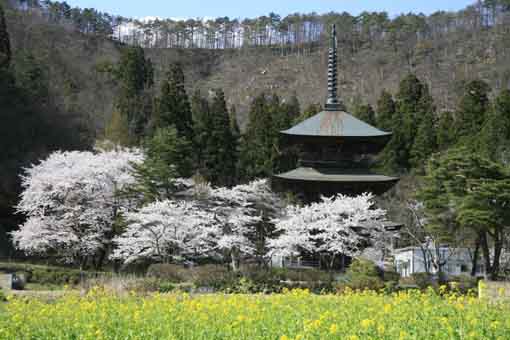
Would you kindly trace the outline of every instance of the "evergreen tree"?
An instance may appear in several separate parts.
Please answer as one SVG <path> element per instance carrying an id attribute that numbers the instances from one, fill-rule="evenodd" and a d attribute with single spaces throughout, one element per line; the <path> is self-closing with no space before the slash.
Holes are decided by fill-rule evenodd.
<path id="1" fill-rule="evenodd" d="M 502 249 L 504 236 L 508 231 L 508 221 L 510 217 L 507 207 L 510 202 L 510 173 L 500 164 L 493 162 L 479 153 L 473 151 L 471 147 L 462 146 L 451 148 L 446 152 L 431 158 L 427 165 L 424 185 L 419 188 L 418 197 L 424 204 L 430 227 L 437 232 L 454 237 L 467 228 L 475 235 L 477 239 L 470 242 L 479 244 L 483 254 L 486 269 L 491 279 L 496 279 L 499 273 L 500 267 L 499 263 Z"/>
<path id="2" fill-rule="evenodd" d="M 142 194 L 145 202 L 150 202 L 172 198 L 176 190 L 175 179 L 179 177 L 189 177 L 191 174 L 191 164 L 188 156 L 191 151 L 191 144 L 184 138 L 180 137 L 174 126 L 157 128 L 152 137 L 145 140 L 144 147 L 146 158 L 143 164 L 135 166 L 135 175 L 138 184 L 131 191 L 136 195 Z"/>
<path id="3" fill-rule="evenodd" d="M 375 113 L 371 105 L 369 104 L 363 104 L 357 106 L 355 111 L 354 114 L 357 118 L 370 125 L 375 126 L 376 124 L 375 117 Z"/>
<path id="4" fill-rule="evenodd" d="M 495 99 L 494 104 L 483 126 L 482 130 L 477 138 L 478 147 L 482 154 L 491 159 L 497 161 L 502 161 L 506 163 L 509 159 L 510 147 L 510 90 L 503 90 Z"/>
<path id="5" fill-rule="evenodd" d="M 205 156 L 207 173 L 205 174 L 207 179 L 215 185 L 222 186 L 229 186 L 233 185 L 235 181 L 236 165 L 237 162 L 235 148 L 236 150 L 236 143 L 232 134 L 230 118 L 223 91 L 218 89 L 215 94 L 211 107 L 211 119 L 210 134 L 208 142 L 206 146 L 206 152 Z"/>
<path id="6" fill-rule="evenodd" d="M 466 84 L 463 94 L 458 105 L 456 115 L 457 137 L 466 142 L 472 141 L 474 136 L 479 133 L 488 113 L 490 104 L 488 95 L 490 91 L 489 85 L 483 81 L 479 80 L 475 80 Z"/>
<path id="7" fill-rule="evenodd" d="M 424 167 L 426 161 L 433 153 L 437 151 L 437 145 L 436 128 L 434 122 L 435 118 L 432 113 L 425 113 L 419 126 L 418 129 L 411 152 L 411 166 L 421 171 Z"/>
<path id="8" fill-rule="evenodd" d="M 456 135 L 454 118 L 452 112 L 448 111 L 444 111 L 446 112 L 442 112 L 439 118 L 437 130 L 437 143 L 439 151 L 445 150 L 456 142 L 455 135 Z"/>
<path id="9" fill-rule="evenodd" d="M 39 106 L 47 106 L 49 99 L 49 80 L 43 66 L 40 62 L 38 62 L 32 53 L 25 51 L 17 54 L 15 73 L 16 82 L 19 87 L 22 88 L 26 95 L 35 100 Z"/>
<path id="10" fill-rule="evenodd" d="M 291 97 L 289 101 L 282 104 L 282 110 L 285 114 L 285 121 L 281 124 L 281 128 L 289 128 L 291 127 L 293 122 L 300 116 L 300 112 L 301 112 L 299 100 L 296 94 L 294 93 Z"/>
<path id="11" fill-rule="evenodd" d="M 229 113 L 230 117 L 230 128 L 232 136 L 231 151 L 232 156 L 235 162 L 235 168 L 234 179 L 233 184 L 237 184 L 239 180 L 239 168 L 238 170 L 240 155 L 240 148 L 241 132 L 238 124 L 237 117 L 237 113 L 236 106 L 232 105 Z"/>
<path id="12" fill-rule="evenodd" d="M 418 162 L 411 162 L 412 152 L 418 130 L 422 125 L 422 121 L 426 119 L 430 119 L 435 111 L 432 98 L 430 95 L 428 87 L 422 83 L 415 75 L 410 74 L 401 81 L 397 95 L 396 112 L 392 121 L 392 130 L 393 134 L 392 139 L 382 154 L 383 162 L 388 169 L 403 171 L 408 170 Z M 429 153 L 425 149 L 433 148 L 435 145 L 429 147 L 422 144 L 436 139 L 431 137 L 427 125 L 432 122 L 427 122 L 423 124 L 421 141 L 418 143 L 421 151 L 416 150 L 415 157 L 423 153 Z"/>
<path id="13" fill-rule="evenodd" d="M 237 119 L 237 111 L 235 106 L 233 105 L 232 105 L 229 113 L 230 115 L 230 123 L 232 134 L 233 135 L 235 140 L 239 140 L 241 134 Z"/>
<path id="14" fill-rule="evenodd" d="M 385 90 L 383 90 L 380 97 L 377 102 L 377 117 L 376 122 L 377 120 L 376 126 L 384 131 L 391 131 L 393 127 L 392 122 L 393 124 L 393 118 L 395 114 L 396 110 L 396 105 L 391 94 Z"/>
<path id="15" fill-rule="evenodd" d="M 264 93 L 254 98 L 250 108 L 248 124 L 245 133 L 242 138 L 241 147 L 241 168 L 243 180 L 251 180 L 255 178 L 264 178 L 272 175 L 273 162 L 272 162 L 274 142 L 274 134 L 272 117 L 270 111 L 268 101 Z"/>
<path id="16" fill-rule="evenodd" d="M 174 64 L 167 73 L 167 77 L 162 83 L 161 90 L 161 94 L 157 101 L 155 116 L 155 125 L 161 127 L 174 125 L 181 137 L 187 138 L 189 141 L 193 140 L 193 119 L 189 99 L 185 89 L 185 80 L 183 71 L 180 64 Z"/>
<path id="17" fill-rule="evenodd" d="M 306 120 L 307 119 L 312 117 L 318 113 L 322 110 L 322 108 L 320 104 L 310 104 L 299 116 L 294 119 L 293 124 L 295 125 L 300 123 Z"/>
<path id="18" fill-rule="evenodd" d="M 11 50 L 9 34 L 7 28 L 4 11 L 2 6 L 0 3 L 0 69 L 8 68 L 10 64 L 11 58 Z"/>
<path id="19" fill-rule="evenodd" d="M 151 95 L 148 90 L 153 84 L 153 67 L 151 61 L 145 58 L 144 50 L 140 47 L 127 47 L 122 52 L 120 60 L 113 72 L 120 85 L 120 92 L 116 100 L 116 109 L 124 118 L 128 123 L 128 127 L 130 143 L 137 143 L 143 137 L 151 115 L 153 110 Z"/>
<path id="20" fill-rule="evenodd" d="M 196 170 L 203 175 L 206 173 L 205 156 L 205 152 L 211 133 L 211 115 L 208 101 L 201 94 L 199 90 L 196 90 L 193 95 L 191 101 L 191 106 L 193 125 L 193 142 L 192 140 L 194 159 L 195 157 Z"/>
<path id="21" fill-rule="evenodd" d="M 119 145 L 130 145 L 131 141 L 129 133 L 129 124 L 125 116 L 122 115 L 118 110 L 114 110 L 110 119 L 107 124 L 105 128 L 105 137 L 106 139 Z"/>
<path id="22" fill-rule="evenodd" d="M 273 139 L 271 147 L 268 143 L 267 147 L 271 150 L 272 173 L 275 173 L 289 170 L 293 168 L 297 162 L 295 153 L 293 149 L 289 149 L 283 150 L 280 144 L 280 131 L 286 130 L 292 127 L 293 122 L 299 114 L 299 101 L 294 95 L 289 102 L 282 103 L 277 95 L 274 93 L 268 103 L 268 108 L 272 126 Z"/>
<path id="23" fill-rule="evenodd" d="M 406 138 L 404 134 L 404 130 L 398 127 L 402 126 L 403 122 L 403 117 L 399 114 L 394 114 L 391 125 L 398 128 L 393 128 L 393 134 L 389 142 L 385 148 L 382 152 L 380 156 L 382 164 L 385 169 L 390 171 L 399 173 L 404 172 L 407 168 L 410 156 L 407 147 L 407 143 Z"/>

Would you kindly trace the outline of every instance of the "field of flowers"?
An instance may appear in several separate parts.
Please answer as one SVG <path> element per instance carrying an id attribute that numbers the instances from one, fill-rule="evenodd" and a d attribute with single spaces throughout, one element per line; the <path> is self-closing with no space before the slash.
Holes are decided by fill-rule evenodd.
<path id="1" fill-rule="evenodd" d="M 191 296 L 185 293 L 161 294 L 145 297 L 134 295 L 121 297 L 99 289 L 95 289 L 84 297 L 72 292 L 54 302 L 45 302 L 35 299 L 13 298 L 0 306 L 0 339 L 236 339 L 271 339 L 275 340 L 324 339 L 508 339 L 510 334 L 510 305 L 485 303 L 475 297 L 417 292 L 404 292 L 388 295 L 366 292 L 358 293 L 348 292 L 343 295 L 313 295 L 304 290 L 297 290 L 278 295 L 203 295 Z"/>

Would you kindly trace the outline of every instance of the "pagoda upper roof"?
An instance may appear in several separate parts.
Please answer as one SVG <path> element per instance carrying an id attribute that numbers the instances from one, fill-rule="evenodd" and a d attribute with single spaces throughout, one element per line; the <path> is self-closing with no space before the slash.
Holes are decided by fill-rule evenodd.
<path id="1" fill-rule="evenodd" d="M 380 137 L 389 136 L 393 133 L 382 131 L 356 118 L 350 114 L 344 111 L 329 111 L 325 110 L 287 130 L 281 132 L 282 134 L 296 136 L 305 136 L 310 137 L 314 136 L 321 137 Z"/>

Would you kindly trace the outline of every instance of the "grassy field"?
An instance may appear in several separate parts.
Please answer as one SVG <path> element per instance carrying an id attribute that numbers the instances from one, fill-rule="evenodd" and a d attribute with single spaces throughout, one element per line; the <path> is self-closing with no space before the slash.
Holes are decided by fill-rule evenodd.
<path id="1" fill-rule="evenodd" d="M 84 296 L 71 292 L 52 302 L 44 302 L 34 298 L 11 297 L 8 302 L 0 306 L 0 339 L 241 339 L 305 340 L 310 339 L 507 339 L 510 332 L 510 304 L 490 304 L 472 297 L 453 294 L 443 295 L 432 292 L 422 293 L 415 291 L 386 295 L 369 292 L 356 293 L 348 292 L 343 295 L 313 295 L 304 290 L 296 290 L 277 295 L 200 295 L 192 296 L 182 293 L 139 296 L 133 293 L 126 296 L 117 296 L 101 289 L 94 289 Z"/>

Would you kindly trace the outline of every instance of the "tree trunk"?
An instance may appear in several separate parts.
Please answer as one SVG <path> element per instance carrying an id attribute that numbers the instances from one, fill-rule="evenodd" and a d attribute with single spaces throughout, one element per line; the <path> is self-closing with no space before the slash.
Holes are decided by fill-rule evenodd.
<path id="1" fill-rule="evenodd" d="M 231 262 L 232 270 L 235 272 L 239 271 L 238 270 L 238 260 L 236 255 L 236 251 L 234 250 L 232 250 L 231 253 Z"/>
<path id="2" fill-rule="evenodd" d="M 494 257 L 491 270 L 491 277 L 490 275 L 491 280 L 497 280 L 499 275 L 500 265 L 500 261 L 503 245 L 503 241 L 502 232 L 501 228 L 498 227 L 495 231 L 494 248 Z"/>
<path id="3" fill-rule="evenodd" d="M 332 254 L 331 256 L 331 260 L 329 262 L 329 271 L 331 272 L 333 270 L 334 262 L 336 257 L 335 254 Z"/>
<path id="4" fill-rule="evenodd" d="M 475 243 L 475 248 L 472 260 L 472 265 L 471 276 L 476 276 L 476 270 L 478 262 L 479 251 L 480 247 L 480 241 L 479 237 L 478 237 Z"/>
<path id="5" fill-rule="evenodd" d="M 488 278 L 492 271 L 491 268 L 490 252 L 486 232 L 481 232 L 480 235 L 480 242 L 482 250 L 482 252 L 485 264 L 485 273 L 484 275 L 486 279 Z"/>

